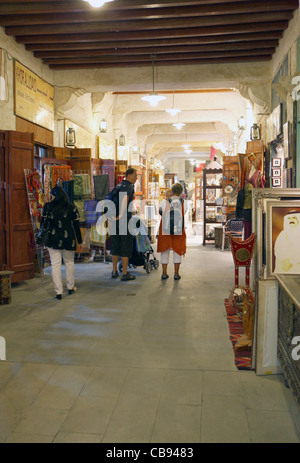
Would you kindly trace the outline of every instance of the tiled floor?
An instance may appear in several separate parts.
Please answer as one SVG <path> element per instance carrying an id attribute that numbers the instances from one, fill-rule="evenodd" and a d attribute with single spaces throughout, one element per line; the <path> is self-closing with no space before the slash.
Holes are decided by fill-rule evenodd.
<path id="1" fill-rule="evenodd" d="M 65 295 L 62 301 L 54 300 L 50 276 L 18 284 L 12 291 L 13 304 L 0 307 L 0 335 L 6 339 L 8 360 L 0 362 L 0 442 L 67 443 L 85 442 L 100 443 L 183 443 L 228 442 L 241 443 L 276 442 L 299 443 L 300 427 L 299 410 L 290 391 L 284 387 L 281 376 L 256 376 L 253 371 L 238 371 L 235 366 L 223 301 L 233 286 L 233 266 L 231 253 L 197 245 L 196 241 L 189 249 L 182 266 L 182 280 L 175 282 L 172 277 L 165 281 L 160 280 L 161 269 L 152 271 L 148 276 L 142 268 L 136 269 L 137 280 L 130 282 L 110 279 L 111 265 L 103 263 L 89 263 L 76 265 L 77 292 L 71 296 Z"/>

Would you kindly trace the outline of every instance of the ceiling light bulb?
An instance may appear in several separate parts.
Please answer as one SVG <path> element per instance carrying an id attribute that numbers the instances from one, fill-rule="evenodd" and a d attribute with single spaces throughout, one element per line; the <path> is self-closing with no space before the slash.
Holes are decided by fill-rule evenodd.
<path id="1" fill-rule="evenodd" d="M 169 108 L 171 109 L 167 109 L 166 112 L 167 112 L 173 116 L 175 116 L 180 112 L 182 111 L 179 109 L 173 108 Z"/>
<path id="2" fill-rule="evenodd" d="M 186 144 L 182 145 L 183 148 L 187 150 L 188 149 L 189 149 L 191 145 L 189 144 Z"/>
<path id="3" fill-rule="evenodd" d="M 152 107 L 156 107 L 159 102 L 165 100 L 166 98 L 165 96 L 159 95 L 155 92 L 153 92 L 148 95 L 144 97 L 140 98 L 144 101 L 145 101 L 149 102 Z"/>
<path id="4" fill-rule="evenodd" d="M 86 1 L 92 6 L 95 8 L 97 8 L 102 7 L 105 3 L 110 2 L 115 0 L 83 0 Z"/>
<path id="5" fill-rule="evenodd" d="M 192 153 L 192 150 L 190 149 L 185 149 L 185 153 L 190 154 Z"/>
<path id="6" fill-rule="evenodd" d="M 179 130 L 187 124 L 184 123 L 178 122 L 173 124 L 171 124 Z"/>

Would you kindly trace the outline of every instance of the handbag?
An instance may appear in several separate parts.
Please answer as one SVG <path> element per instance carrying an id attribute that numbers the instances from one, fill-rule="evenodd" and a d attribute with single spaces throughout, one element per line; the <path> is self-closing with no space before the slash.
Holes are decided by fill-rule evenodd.
<path id="1" fill-rule="evenodd" d="M 36 237 L 36 244 L 42 246 L 48 247 L 50 239 L 50 221 L 48 216 L 47 216 L 40 228 L 38 233 Z"/>

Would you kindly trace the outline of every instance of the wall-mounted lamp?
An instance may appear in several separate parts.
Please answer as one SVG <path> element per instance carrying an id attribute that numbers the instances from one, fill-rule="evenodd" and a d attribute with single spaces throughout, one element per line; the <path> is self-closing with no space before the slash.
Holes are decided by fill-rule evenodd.
<path id="1" fill-rule="evenodd" d="M 122 133 L 119 138 L 119 146 L 125 146 L 126 142 L 125 137 Z"/>
<path id="2" fill-rule="evenodd" d="M 74 129 L 72 128 L 68 128 L 66 132 L 66 143 L 65 141 L 66 147 L 71 148 L 75 148 L 76 144 L 76 133 Z"/>
<path id="3" fill-rule="evenodd" d="M 244 116 L 241 116 L 238 121 L 238 126 L 239 130 L 245 130 L 246 128 L 246 121 Z"/>
<path id="4" fill-rule="evenodd" d="M 107 131 L 107 121 L 104 119 L 103 118 L 100 122 L 99 131 L 101 133 L 106 133 Z"/>
<path id="5" fill-rule="evenodd" d="M 255 122 L 251 128 L 250 135 L 251 140 L 259 140 L 261 139 L 261 135 L 260 128 Z"/>

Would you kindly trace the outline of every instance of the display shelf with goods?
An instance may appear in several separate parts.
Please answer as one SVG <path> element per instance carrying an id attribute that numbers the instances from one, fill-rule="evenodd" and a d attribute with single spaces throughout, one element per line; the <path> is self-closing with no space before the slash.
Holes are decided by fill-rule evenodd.
<path id="1" fill-rule="evenodd" d="M 223 174 L 222 181 L 223 197 L 222 222 L 224 223 L 235 213 L 236 209 L 237 195 L 240 188 L 240 181 L 241 173 L 239 161 L 239 156 L 223 156 Z"/>
<path id="2" fill-rule="evenodd" d="M 164 177 L 165 186 L 171 188 L 173 184 L 177 182 L 177 174 L 173 173 L 166 173 Z"/>
<path id="3" fill-rule="evenodd" d="M 149 182 L 148 185 L 148 199 L 159 199 L 160 193 L 159 183 L 157 182 Z"/>
<path id="4" fill-rule="evenodd" d="M 222 168 L 218 169 L 203 169 L 203 199 L 204 203 L 203 212 L 203 245 L 210 244 L 215 244 L 215 228 L 218 224 L 222 225 Z"/>
<path id="5" fill-rule="evenodd" d="M 116 185 L 122 182 L 122 180 L 125 178 L 125 174 L 128 166 L 128 162 L 125 160 L 123 161 L 116 161 L 115 166 L 115 185 Z"/>
<path id="6" fill-rule="evenodd" d="M 194 217 L 196 222 L 202 222 L 203 220 L 203 172 L 202 172 L 195 175 L 195 194 L 194 192 L 195 204 L 194 202 L 195 213 Z"/>
<path id="7" fill-rule="evenodd" d="M 164 187 L 166 186 L 162 187 L 160 185 L 159 190 L 159 201 L 163 201 L 161 200 L 165 199 L 166 195 L 166 191 L 170 189 L 169 187 Z"/>

